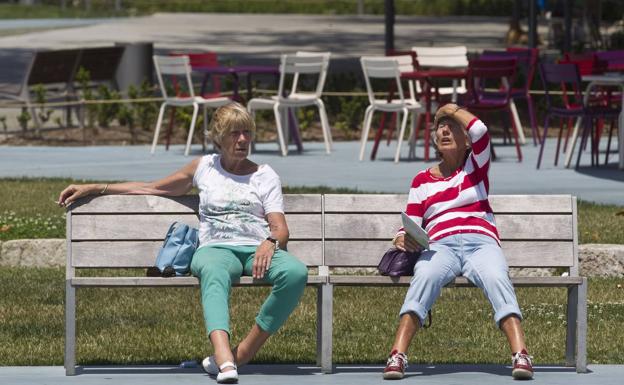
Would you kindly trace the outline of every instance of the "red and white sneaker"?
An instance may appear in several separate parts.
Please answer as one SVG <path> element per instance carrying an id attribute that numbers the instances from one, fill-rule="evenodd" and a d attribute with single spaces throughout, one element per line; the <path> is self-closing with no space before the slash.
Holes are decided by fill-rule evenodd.
<path id="1" fill-rule="evenodd" d="M 532 361 L 532 357 L 528 355 L 527 351 L 524 348 L 521 352 L 517 352 L 512 355 L 512 377 L 519 380 L 532 379 L 534 374 L 533 370 Z"/>
<path id="2" fill-rule="evenodd" d="M 390 380 L 403 379 L 405 371 L 408 366 L 408 362 L 407 357 L 404 353 L 399 353 L 395 348 L 391 353 L 387 361 L 387 363 L 383 373 L 383 378 L 386 380 Z"/>

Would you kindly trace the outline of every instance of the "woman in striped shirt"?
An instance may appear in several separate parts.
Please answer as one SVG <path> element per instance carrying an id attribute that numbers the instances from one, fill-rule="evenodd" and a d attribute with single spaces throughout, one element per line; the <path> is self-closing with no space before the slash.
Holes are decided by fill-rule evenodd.
<path id="1" fill-rule="evenodd" d="M 414 269 L 414 275 L 400 312 L 400 321 L 394 344 L 383 375 L 385 379 L 398 379 L 403 377 L 407 362 L 406 352 L 415 333 L 423 323 L 427 313 L 439 295 L 443 286 L 452 281 L 456 276 L 463 275 L 483 290 L 494 309 L 494 318 L 497 325 L 506 335 L 512 351 L 512 377 L 519 379 L 530 379 L 533 375 L 531 358 L 527 352 L 520 321 L 522 317 L 508 273 L 507 263 L 502 252 L 494 218 L 488 199 L 489 186 L 488 173 L 490 162 L 490 141 L 486 126 L 478 118 L 454 104 L 446 104 L 437 111 L 434 122 L 434 140 L 441 162 L 432 168 L 419 172 L 412 181 L 407 204 L 406 213 L 426 230 L 431 241 L 429 250 L 423 251 Z M 401 228 L 392 242 L 399 250 L 420 251 L 420 246 Z"/>

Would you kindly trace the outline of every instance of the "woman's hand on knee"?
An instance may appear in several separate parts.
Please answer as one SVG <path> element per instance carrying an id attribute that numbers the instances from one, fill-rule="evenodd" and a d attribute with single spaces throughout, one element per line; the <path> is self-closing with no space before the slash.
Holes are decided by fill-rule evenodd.
<path id="1" fill-rule="evenodd" d="M 275 245 L 271 242 L 265 240 L 257 247 L 252 268 L 252 277 L 256 279 L 262 279 L 269 268 L 272 260 L 273 255 L 275 252 Z"/>

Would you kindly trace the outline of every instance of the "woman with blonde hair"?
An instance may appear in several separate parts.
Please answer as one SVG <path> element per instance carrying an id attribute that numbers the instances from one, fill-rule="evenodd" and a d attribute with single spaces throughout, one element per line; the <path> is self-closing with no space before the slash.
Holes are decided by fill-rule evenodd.
<path id="1" fill-rule="evenodd" d="M 58 203 L 64 207 L 81 197 L 93 194 L 141 194 L 175 196 L 184 195 L 196 186 L 199 191 L 199 240 L 200 244 L 192 259 L 191 272 L 200 279 L 202 305 L 207 332 L 215 354 L 203 360 L 202 365 L 207 373 L 216 377 L 217 383 L 234 383 L 238 381 L 237 367 L 250 361 L 270 336 L 280 328 L 297 305 L 307 283 L 307 267 L 285 249 L 290 235 L 284 214 L 281 182 L 274 170 L 266 164 L 259 165 L 248 159 L 249 149 L 255 129 L 255 123 L 245 108 L 236 102 L 217 109 L 211 122 L 212 139 L 219 153 L 199 157 L 171 175 L 153 182 L 130 182 L 102 185 L 96 184 L 70 185 L 61 192 Z M 262 306 L 249 333 L 233 350 L 230 346 L 229 297 L 232 283 L 243 275 L 264 280 L 273 285 L 272 290 Z"/>

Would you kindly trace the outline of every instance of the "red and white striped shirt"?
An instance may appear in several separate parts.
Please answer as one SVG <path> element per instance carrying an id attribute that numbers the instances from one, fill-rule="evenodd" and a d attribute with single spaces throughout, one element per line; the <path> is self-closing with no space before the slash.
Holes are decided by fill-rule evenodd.
<path id="1" fill-rule="evenodd" d="M 480 233 L 490 236 L 500 243 L 493 213 L 488 200 L 489 187 L 488 174 L 490 162 L 490 140 L 487 128 L 483 122 L 475 117 L 466 128 L 472 144 L 472 149 L 463 166 L 454 171 L 449 177 L 443 178 L 433 176 L 429 169 L 419 172 L 412 181 L 405 212 L 426 230 L 432 242 L 447 236 L 460 233 Z M 405 231 L 401 227 L 399 234 Z"/>

